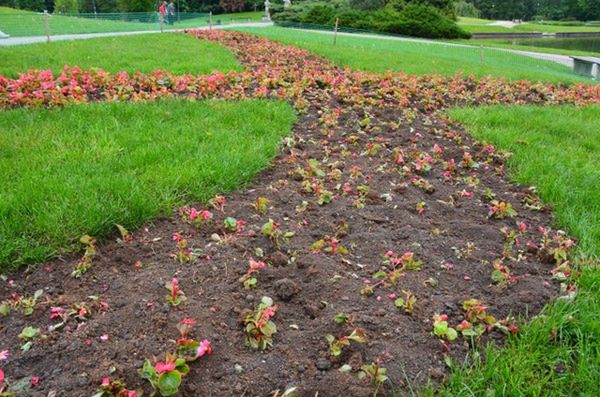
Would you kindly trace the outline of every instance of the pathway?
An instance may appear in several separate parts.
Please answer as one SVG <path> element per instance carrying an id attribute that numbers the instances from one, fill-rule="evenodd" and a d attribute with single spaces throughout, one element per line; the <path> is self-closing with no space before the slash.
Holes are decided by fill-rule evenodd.
<path id="1" fill-rule="evenodd" d="M 50 36 L 50 41 L 57 41 L 74 40 L 95 38 L 102 37 L 108 37 L 154 33 L 160 33 L 160 30 L 149 30 L 145 31 L 111 32 L 78 34 L 54 35 Z M 41 43 L 48 41 L 46 36 L 38 36 L 16 37 L 2 38 L 2 34 L 0 31 L 0 46 L 8 46 Z M 273 22 L 249 22 L 245 23 L 234 23 L 230 24 L 214 25 L 213 28 L 217 29 L 243 27 L 257 27 L 272 26 Z M 182 31 L 182 29 L 166 29 L 165 32 L 175 32 Z M 209 26 L 202 26 L 204 27 L 192 28 L 185 28 L 188 29 L 195 29 L 208 30 Z"/>

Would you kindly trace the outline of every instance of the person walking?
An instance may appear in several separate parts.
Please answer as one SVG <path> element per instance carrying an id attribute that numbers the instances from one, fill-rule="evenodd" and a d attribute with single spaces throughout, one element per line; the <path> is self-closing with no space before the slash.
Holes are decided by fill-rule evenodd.
<path id="1" fill-rule="evenodd" d="M 176 12 L 174 2 L 175 1 L 171 0 L 170 1 L 167 7 L 167 17 L 170 25 L 173 25 L 175 20 Z"/>
<path id="2" fill-rule="evenodd" d="M 163 23 L 167 22 L 167 1 L 165 0 L 163 1 L 162 1 L 159 7 L 159 16 L 161 25 L 161 27 Z"/>

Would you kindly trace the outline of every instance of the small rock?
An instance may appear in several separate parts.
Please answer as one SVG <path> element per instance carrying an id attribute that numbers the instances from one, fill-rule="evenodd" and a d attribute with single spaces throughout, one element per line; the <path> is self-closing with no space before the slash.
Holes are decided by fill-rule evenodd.
<path id="1" fill-rule="evenodd" d="M 324 358 L 319 358 L 316 363 L 317 370 L 318 369 L 324 371 L 328 370 L 331 368 L 331 364 L 330 361 Z"/>
<path id="2" fill-rule="evenodd" d="M 287 278 L 282 278 L 284 279 L 277 280 L 274 284 L 275 293 L 281 300 L 286 301 L 290 300 L 293 296 L 297 294 L 301 289 L 295 282 Z"/>
<path id="3" fill-rule="evenodd" d="M 306 372 L 305 371 L 306 369 L 304 365 L 300 365 L 297 367 L 297 371 L 300 373 Z"/>
<path id="4" fill-rule="evenodd" d="M 280 267 L 287 266 L 288 262 L 288 256 L 282 252 L 281 251 L 277 251 L 270 256 L 269 261 L 272 265 L 276 267 Z"/>
<path id="5" fill-rule="evenodd" d="M 246 294 L 245 300 L 250 303 L 254 301 L 254 296 L 252 294 L 248 294 L 247 296 Z"/>
<path id="6" fill-rule="evenodd" d="M 243 367 L 239 364 L 236 363 L 234 366 L 234 370 L 236 374 L 241 374 L 243 371 Z"/>

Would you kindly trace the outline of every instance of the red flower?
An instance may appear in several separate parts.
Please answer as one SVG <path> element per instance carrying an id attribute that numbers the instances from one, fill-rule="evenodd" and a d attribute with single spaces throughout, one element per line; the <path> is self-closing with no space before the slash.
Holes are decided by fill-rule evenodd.
<path id="1" fill-rule="evenodd" d="M 32 389 L 33 388 L 39 385 L 40 379 L 40 378 L 36 376 L 32 376 L 30 381 L 31 385 Z"/>
<path id="2" fill-rule="evenodd" d="M 210 354 L 212 353 L 212 349 L 210 341 L 207 340 L 203 340 L 198 348 L 197 355 L 195 356 L 200 357 L 201 357 L 205 355 L 206 354 Z"/>
<path id="3" fill-rule="evenodd" d="M 162 362 L 157 362 L 155 365 L 155 369 L 158 374 L 163 374 L 161 373 L 169 372 L 175 370 L 175 365 L 174 360 L 171 359 L 164 363 Z"/>

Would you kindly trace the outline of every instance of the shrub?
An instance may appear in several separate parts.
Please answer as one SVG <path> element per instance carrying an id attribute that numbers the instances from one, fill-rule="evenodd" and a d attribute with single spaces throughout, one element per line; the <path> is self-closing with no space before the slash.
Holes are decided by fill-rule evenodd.
<path id="1" fill-rule="evenodd" d="M 429 38 L 469 38 L 470 34 L 460 28 L 451 20 L 440 13 L 436 8 L 429 6 L 410 4 L 404 8 L 401 12 L 394 12 L 387 9 L 379 13 L 376 17 L 378 30 L 405 35 Z"/>
<path id="2" fill-rule="evenodd" d="M 333 8 L 329 6 L 318 5 L 309 9 L 301 18 L 301 22 L 327 25 L 332 24 L 335 20 L 336 16 L 336 12 Z"/>

